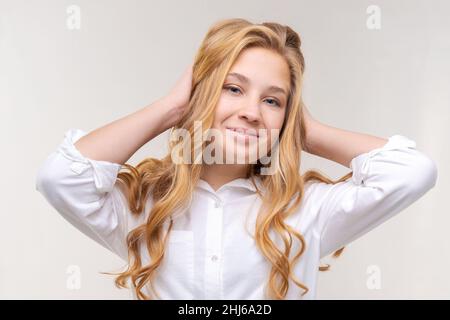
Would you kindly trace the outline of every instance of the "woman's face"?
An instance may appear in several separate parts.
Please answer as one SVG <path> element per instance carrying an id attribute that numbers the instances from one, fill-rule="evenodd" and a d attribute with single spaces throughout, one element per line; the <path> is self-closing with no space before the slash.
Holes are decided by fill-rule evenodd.
<path id="1" fill-rule="evenodd" d="M 237 152 L 245 157 L 245 163 L 249 163 L 249 155 L 258 155 L 258 144 L 264 142 L 264 156 L 269 151 L 274 140 L 271 136 L 271 132 L 275 133 L 282 128 L 285 116 L 289 91 L 290 77 L 288 63 L 278 54 L 265 48 L 249 48 L 242 51 L 227 76 L 223 85 L 221 95 L 215 111 L 215 116 L 212 128 L 217 129 L 223 134 L 216 148 L 222 148 L 224 159 L 229 163 L 229 159 L 225 158 L 226 152 L 234 156 Z M 233 130 L 238 128 L 248 130 L 247 134 L 242 134 Z M 267 138 L 264 138 L 264 131 Z M 260 134 L 257 136 L 251 134 Z"/>

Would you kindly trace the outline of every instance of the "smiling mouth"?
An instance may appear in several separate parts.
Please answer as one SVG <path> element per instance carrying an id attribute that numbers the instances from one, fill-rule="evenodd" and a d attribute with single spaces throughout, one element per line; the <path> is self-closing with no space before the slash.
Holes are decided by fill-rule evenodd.
<path id="1" fill-rule="evenodd" d="M 227 130 L 234 133 L 232 134 L 237 134 L 239 135 L 253 137 L 258 138 L 259 136 L 257 132 L 253 129 L 249 130 L 241 128 L 235 128 L 227 127 L 226 130 Z"/>

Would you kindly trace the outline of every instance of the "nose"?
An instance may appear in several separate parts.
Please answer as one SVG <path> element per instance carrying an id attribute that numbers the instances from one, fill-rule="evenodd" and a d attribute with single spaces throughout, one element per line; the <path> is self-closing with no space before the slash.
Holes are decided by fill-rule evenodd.
<path id="1" fill-rule="evenodd" d="M 244 107 L 239 110 L 239 118 L 241 119 L 245 119 L 245 120 L 254 124 L 259 124 L 261 121 L 261 115 L 258 101 L 253 100 L 252 101 L 248 101 L 244 102 L 246 103 Z"/>

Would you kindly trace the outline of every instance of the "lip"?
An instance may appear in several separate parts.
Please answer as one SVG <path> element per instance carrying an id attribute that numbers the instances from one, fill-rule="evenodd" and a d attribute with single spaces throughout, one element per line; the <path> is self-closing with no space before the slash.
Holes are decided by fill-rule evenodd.
<path id="1" fill-rule="evenodd" d="M 241 127 L 226 127 L 226 129 L 243 135 L 248 136 L 252 136 L 258 138 L 259 136 L 259 135 L 256 129 L 249 129 Z"/>

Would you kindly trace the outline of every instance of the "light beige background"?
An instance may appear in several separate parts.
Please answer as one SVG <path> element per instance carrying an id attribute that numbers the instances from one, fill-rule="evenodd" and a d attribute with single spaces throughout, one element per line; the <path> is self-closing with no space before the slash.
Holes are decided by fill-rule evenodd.
<path id="1" fill-rule="evenodd" d="M 395 134 L 402 134 L 416 141 L 419 149 L 436 160 L 439 175 L 436 187 L 402 213 L 348 246 L 342 257 L 332 262 L 331 272 L 320 274 L 318 298 L 390 299 L 395 298 L 450 298 L 450 254 L 448 196 L 449 192 L 450 82 L 450 5 L 448 1 L 323 1 L 128 1 L 8 1 L 0 0 L 0 131 L 2 172 L 0 190 L 2 201 L 0 231 L 0 298 L 130 299 L 129 291 L 114 289 L 112 277 L 97 273 L 120 267 L 121 261 L 68 224 L 35 189 L 36 172 L 41 163 L 62 141 L 64 132 L 70 128 L 79 128 L 88 131 L 126 115 L 166 94 L 193 57 L 209 26 L 220 18 L 243 17 L 255 22 L 274 21 L 289 25 L 301 34 L 306 62 L 305 101 L 316 118 L 331 125 L 386 137 Z M 148 156 L 160 157 L 167 151 L 166 132 L 143 147 L 129 160 L 133 165 Z M 313 167 L 335 178 L 348 172 L 347 168 L 321 158 L 305 155 L 304 169 Z M 69 30 L 66 25 L 68 5 L 79 5 L 81 12 L 81 30 Z M 381 30 L 369 30 L 366 26 L 368 5 L 378 5 L 381 10 Z M 77 265 L 81 272 L 81 288 L 73 290 L 67 288 L 68 268 Z M 380 269 L 381 289 L 371 289 L 366 285 L 372 276 L 366 272 L 373 265 Z"/>

